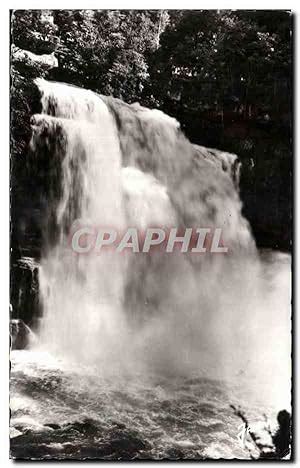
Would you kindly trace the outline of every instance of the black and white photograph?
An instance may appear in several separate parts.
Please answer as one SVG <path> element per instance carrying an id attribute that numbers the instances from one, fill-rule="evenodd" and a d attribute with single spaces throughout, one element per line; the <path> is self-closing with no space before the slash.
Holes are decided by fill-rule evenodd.
<path id="1" fill-rule="evenodd" d="M 10 379 L 10 458 L 14 460 L 185 461 L 280 461 L 293 459 L 293 323 L 292 319 L 293 185 L 294 14 L 291 10 L 251 9 L 11 9 L 9 16 L 10 135 L 9 164 L 10 245 L 9 290 Z"/>

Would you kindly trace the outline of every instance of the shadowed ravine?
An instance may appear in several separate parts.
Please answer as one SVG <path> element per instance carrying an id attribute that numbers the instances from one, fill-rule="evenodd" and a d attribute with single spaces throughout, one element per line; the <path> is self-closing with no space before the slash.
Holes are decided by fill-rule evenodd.
<path id="1" fill-rule="evenodd" d="M 12 352 L 11 408 L 12 412 L 12 456 L 17 457 L 107 458 L 112 459 L 153 458 L 246 458 L 250 453 L 238 441 L 240 421 L 231 411 L 229 404 L 242 405 L 250 420 L 261 430 L 264 412 L 272 423 L 278 410 L 290 407 L 290 299 L 290 260 L 289 255 L 257 252 L 248 222 L 243 218 L 238 190 L 238 165 L 235 156 L 211 151 L 192 145 L 181 132 L 177 121 L 158 111 L 153 111 L 67 85 L 36 80 L 41 96 L 42 114 L 33 116 L 31 150 L 35 158 L 51 157 L 47 226 L 44 233 L 44 247 L 39 272 L 40 296 L 43 312 L 37 332 L 37 340 L 29 350 Z M 122 230 L 129 227 L 197 228 L 201 227 L 222 228 L 223 242 L 230 248 L 227 254 L 160 253 L 142 254 L 108 252 L 101 255 L 76 255 L 70 250 L 69 233 L 75 221 Z"/>

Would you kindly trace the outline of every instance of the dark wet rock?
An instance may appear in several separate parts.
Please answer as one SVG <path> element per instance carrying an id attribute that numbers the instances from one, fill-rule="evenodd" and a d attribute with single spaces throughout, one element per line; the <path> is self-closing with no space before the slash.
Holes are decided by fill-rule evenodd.
<path id="1" fill-rule="evenodd" d="M 49 424 L 44 424 L 45 427 L 48 427 L 54 430 L 57 430 L 61 428 L 61 426 L 57 424 L 53 423 L 47 423 Z"/>
<path id="2" fill-rule="evenodd" d="M 18 319 L 32 326 L 34 317 L 37 318 L 40 314 L 39 291 L 39 266 L 33 257 L 23 257 L 11 264 L 10 282 L 11 280 L 11 319 Z"/>
<path id="3" fill-rule="evenodd" d="M 127 433 L 122 433 L 117 437 L 110 440 L 107 444 L 103 445 L 101 451 L 103 456 L 107 458 L 123 460 L 129 460 L 135 458 L 142 452 L 151 448 L 150 444 L 142 440 L 138 437 Z"/>
<path id="4" fill-rule="evenodd" d="M 10 322 L 10 330 L 11 344 L 11 348 L 14 350 L 26 349 L 29 345 L 34 339 L 34 335 L 28 326 L 20 319 L 12 319 Z"/>
<path id="5" fill-rule="evenodd" d="M 236 188 L 239 189 L 240 177 L 241 163 L 239 160 L 237 155 L 216 149 L 209 148 L 202 146 L 197 145 L 193 145 L 196 151 L 196 156 L 206 160 L 228 174 L 231 178 Z"/>
<path id="6" fill-rule="evenodd" d="M 125 434 L 120 438 L 115 439 L 110 442 L 110 444 L 111 448 L 119 452 L 124 452 L 129 453 L 147 449 L 149 445 L 137 437 L 126 434 Z"/>
<path id="7" fill-rule="evenodd" d="M 117 422 L 113 422 L 114 426 L 118 428 L 119 429 L 126 429 L 126 425 L 122 423 Z"/>
<path id="8" fill-rule="evenodd" d="M 178 448 L 173 448 L 172 446 L 167 452 L 166 458 L 173 460 L 178 460 L 183 458 L 184 456 L 184 452 Z"/>
<path id="9" fill-rule="evenodd" d="M 26 69 L 26 67 L 31 68 L 37 67 L 41 67 L 42 69 L 49 70 L 58 66 L 58 61 L 53 52 L 50 54 L 36 54 L 28 50 L 24 50 L 19 48 L 12 45 L 12 54 L 11 58 L 14 65 L 19 64 L 17 65 L 21 66 Z"/>
<path id="10" fill-rule="evenodd" d="M 78 432 L 85 435 L 86 436 L 93 436 L 97 434 L 99 430 L 99 428 L 96 422 L 92 419 L 88 418 L 81 422 L 77 421 L 71 424 L 69 424 L 63 427 L 63 430 L 67 431 Z"/>
<path id="11" fill-rule="evenodd" d="M 291 438 L 291 416 L 289 412 L 285 410 L 283 410 L 278 413 L 277 418 L 278 424 L 279 426 L 275 434 L 272 439 L 276 450 L 276 454 L 280 458 L 282 458 L 289 454 L 290 450 Z"/>
<path id="12" fill-rule="evenodd" d="M 104 441 L 99 441 L 100 436 L 103 436 L 103 431 L 96 425 L 94 421 L 88 419 L 82 422 L 77 422 L 59 427 L 53 431 L 32 432 L 31 430 L 27 431 L 22 434 L 11 439 L 11 457 L 19 459 L 26 459 L 30 458 L 39 459 L 82 459 L 131 460 L 137 458 L 148 458 L 144 451 L 152 448 L 150 444 L 140 438 L 137 434 L 121 431 L 115 431 L 110 434 L 111 439 Z M 49 423 L 45 426 L 55 428 L 56 424 Z M 63 449 L 60 449 L 56 444 L 60 444 L 63 439 Z"/>

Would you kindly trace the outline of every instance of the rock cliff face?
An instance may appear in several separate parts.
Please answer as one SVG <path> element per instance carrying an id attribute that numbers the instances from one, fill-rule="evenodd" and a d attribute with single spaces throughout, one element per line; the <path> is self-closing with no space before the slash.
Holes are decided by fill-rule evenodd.
<path id="1" fill-rule="evenodd" d="M 39 55 L 29 51 L 17 48 L 16 46 L 12 45 L 11 54 L 12 64 L 18 64 L 21 66 L 30 68 L 39 67 L 46 71 L 54 68 L 58 67 L 58 61 L 53 51 L 51 54 L 43 54 Z"/>
<path id="2" fill-rule="evenodd" d="M 39 265 L 35 259 L 28 257 L 23 257 L 11 263 L 11 269 L 10 279 L 11 291 L 11 296 L 10 300 L 11 304 L 11 314 L 14 319 L 18 319 L 34 327 L 40 314 L 39 289 Z"/>
<path id="3" fill-rule="evenodd" d="M 237 190 L 239 190 L 241 163 L 237 155 L 230 153 L 197 145 L 194 145 L 198 157 L 203 158 L 210 161 L 212 164 L 216 165 L 225 172 L 229 174 L 232 179 Z"/>
<path id="4" fill-rule="evenodd" d="M 58 66 L 58 61 L 55 54 L 56 43 L 55 32 L 56 28 L 51 14 L 46 9 L 42 14 L 30 15 L 24 11 L 17 11 L 12 14 L 11 60 L 11 195 L 10 199 L 11 209 L 11 261 L 10 286 L 11 318 L 35 326 L 35 320 L 40 314 L 38 287 L 38 260 L 40 256 L 42 241 L 42 232 L 45 221 L 45 211 L 46 201 L 43 190 L 47 167 L 43 167 L 34 161 L 30 153 L 29 144 L 31 133 L 30 120 L 32 113 L 40 111 L 40 97 L 33 80 L 39 76 L 46 77 L 50 70 Z M 23 324 L 18 327 L 22 332 L 25 337 Z M 14 330 L 19 322 L 13 322 Z"/>
<path id="5" fill-rule="evenodd" d="M 20 319 L 12 319 L 10 323 L 11 350 L 17 350 L 26 349 L 29 345 L 34 343 L 36 339 L 35 335 L 33 333 L 29 327 Z"/>

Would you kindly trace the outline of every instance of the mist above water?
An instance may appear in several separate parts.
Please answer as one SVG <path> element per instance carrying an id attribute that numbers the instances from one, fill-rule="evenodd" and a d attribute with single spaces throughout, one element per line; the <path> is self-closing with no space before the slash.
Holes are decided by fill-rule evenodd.
<path id="1" fill-rule="evenodd" d="M 156 110 L 152 111 L 137 105 L 130 106 L 115 99 L 103 97 L 86 90 L 38 79 L 37 84 L 41 93 L 42 114 L 33 116 L 33 135 L 31 145 L 38 158 L 43 156 L 43 148 L 48 147 L 59 177 L 53 183 L 55 187 L 49 200 L 49 207 L 54 216 L 45 232 L 45 248 L 40 271 L 40 290 L 43 312 L 39 333 L 41 347 L 72 362 L 97 365 L 103 371 L 161 373 L 165 375 L 209 375 L 218 378 L 237 378 L 254 391 L 266 392 L 266 398 L 289 400 L 290 381 L 290 265 L 287 256 L 279 261 L 270 256 L 269 264 L 260 260 L 247 222 L 241 214 L 241 204 L 233 175 L 200 153 L 182 134 L 177 121 Z M 70 249 L 68 238 L 73 222 L 79 219 L 96 226 L 108 226 L 121 230 L 129 226 L 144 230 L 148 227 L 195 227 L 222 228 L 223 240 L 230 250 L 227 255 L 165 254 L 119 254 L 111 251 L 101 255 L 75 255 Z"/>

